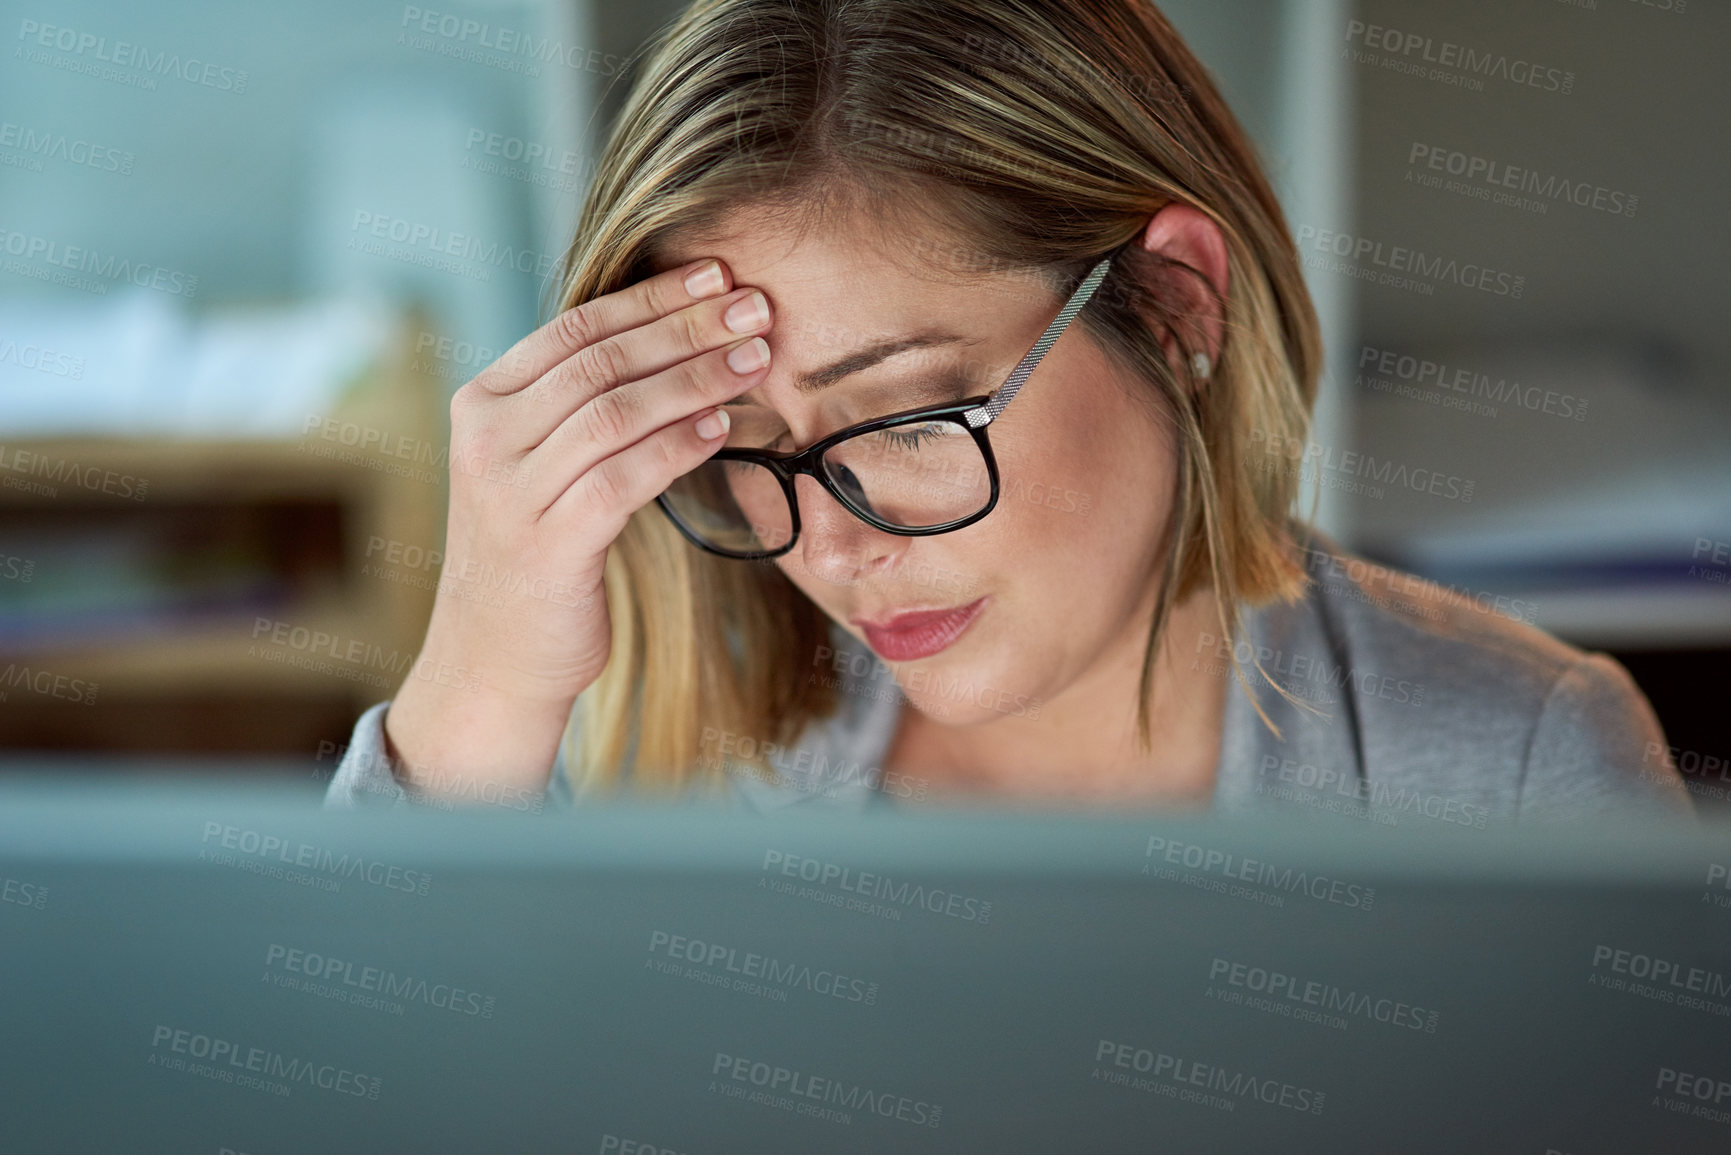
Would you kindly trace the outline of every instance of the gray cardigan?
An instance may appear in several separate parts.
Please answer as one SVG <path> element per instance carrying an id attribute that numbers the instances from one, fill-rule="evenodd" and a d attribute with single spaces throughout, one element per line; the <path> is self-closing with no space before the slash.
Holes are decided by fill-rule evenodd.
<path id="1" fill-rule="evenodd" d="M 1234 678 L 1228 690 L 1213 800 L 1215 812 L 1292 808 L 1349 815 L 1381 823 L 1479 828 L 1501 822 L 1611 817 L 1635 810 L 1693 821 L 1694 809 L 1679 775 L 1664 760 L 1664 737 L 1652 709 L 1624 669 L 1605 654 L 1588 654 L 1427 582 L 1347 556 L 1317 534 L 1306 548 L 1312 582 L 1299 602 L 1247 609 L 1235 648 L 1206 635 L 1187 664 L 1193 674 Z M 924 795 L 921 779 L 880 772 L 903 701 L 889 669 L 850 634 L 832 624 L 842 703 L 834 717 L 812 721 L 795 745 L 770 757 L 781 779 L 779 786 L 729 768 L 733 803 L 763 811 L 794 804 L 860 809 Z M 363 713 L 326 794 L 327 805 L 408 801 L 384 754 L 384 702 Z M 554 807 L 574 802 L 562 759 L 555 764 L 545 800 Z M 1235 656 L 1278 736 L 1267 727 L 1230 670 Z M 718 758 L 722 749 L 712 740 L 704 750 Z"/>

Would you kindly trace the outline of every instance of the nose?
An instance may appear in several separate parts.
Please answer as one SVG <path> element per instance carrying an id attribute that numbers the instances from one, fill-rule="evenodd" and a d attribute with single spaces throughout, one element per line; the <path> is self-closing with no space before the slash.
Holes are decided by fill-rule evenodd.
<path id="1" fill-rule="evenodd" d="M 911 539 L 881 531 L 869 525 L 844 507 L 813 478 L 801 475 L 794 480 L 801 527 L 799 543 L 802 563 L 808 572 L 821 580 L 840 585 L 856 585 L 875 574 L 892 570 L 898 557 Z"/>

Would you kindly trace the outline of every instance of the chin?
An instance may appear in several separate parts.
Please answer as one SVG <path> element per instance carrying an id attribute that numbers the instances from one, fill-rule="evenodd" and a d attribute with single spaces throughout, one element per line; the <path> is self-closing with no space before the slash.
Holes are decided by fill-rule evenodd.
<path id="1" fill-rule="evenodd" d="M 919 711 L 930 719 L 950 725 L 974 725 L 1006 717 L 1038 718 L 1045 703 L 1040 697 L 1017 688 L 1022 679 L 1005 676 L 999 663 L 945 661 L 947 654 L 940 654 L 916 663 L 907 663 L 894 670 L 902 692 Z"/>

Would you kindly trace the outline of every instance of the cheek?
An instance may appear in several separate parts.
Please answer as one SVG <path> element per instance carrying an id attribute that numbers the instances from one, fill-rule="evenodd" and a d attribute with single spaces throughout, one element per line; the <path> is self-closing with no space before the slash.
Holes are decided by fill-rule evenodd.
<path id="1" fill-rule="evenodd" d="M 1121 479 L 1127 463 L 1116 459 L 1124 456 L 1122 446 L 1099 436 L 1091 427 L 1079 426 L 1065 430 L 1044 444 L 1007 443 L 999 453 L 1000 485 L 998 504 L 988 521 L 998 520 L 1001 534 L 1018 548 L 1053 554 L 1066 565 L 1076 562 L 1084 549 L 1093 557 L 1107 519 L 1101 515 L 1113 508 L 1122 508 L 1126 493 L 1134 493 L 1139 486 Z"/>
<path id="2" fill-rule="evenodd" d="M 1019 553 L 1013 563 L 1025 573 L 1050 573 L 1052 580 L 1072 587 L 1078 576 L 1105 577 L 1125 573 L 1141 573 L 1161 539 L 1175 499 L 1176 481 L 1172 430 L 1109 385 L 1078 398 L 1076 404 L 1051 414 L 1039 427 L 1052 433 L 1050 439 L 1033 445 L 1025 435 L 1006 439 L 997 454 L 1001 473 L 999 507 L 987 521 L 1003 516 L 1002 533 Z"/>
<path id="3" fill-rule="evenodd" d="M 1098 435 L 1092 457 L 1101 464 L 1094 477 L 1098 496 L 1095 521 L 1102 532 L 1124 542 L 1120 549 L 1140 554 L 1161 538 L 1175 501 L 1177 480 L 1171 430 L 1145 417 L 1126 421 Z"/>

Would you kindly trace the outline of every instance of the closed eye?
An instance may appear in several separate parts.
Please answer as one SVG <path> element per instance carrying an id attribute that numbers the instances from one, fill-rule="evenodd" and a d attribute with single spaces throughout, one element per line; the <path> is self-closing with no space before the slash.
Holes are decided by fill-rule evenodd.
<path id="1" fill-rule="evenodd" d="M 889 429 L 881 431 L 882 435 L 899 447 L 910 449 L 916 448 L 923 442 L 939 439 L 948 435 L 947 422 L 927 422 L 922 424 Z"/>
<path id="2" fill-rule="evenodd" d="M 730 447 L 749 448 L 786 453 L 797 450 L 790 432 L 774 411 L 759 405 L 735 399 L 722 404 L 737 407 L 734 411 L 737 434 L 729 443 Z M 903 411 L 924 404 L 953 404 L 967 395 L 972 383 L 964 377 L 952 374 L 903 384 L 895 390 L 898 402 L 866 407 L 866 413 L 835 428 L 864 423 L 874 411 L 879 415 Z M 937 421 L 897 427 L 877 433 L 899 448 L 912 449 L 921 443 L 948 436 L 954 432 L 949 422 Z"/>

